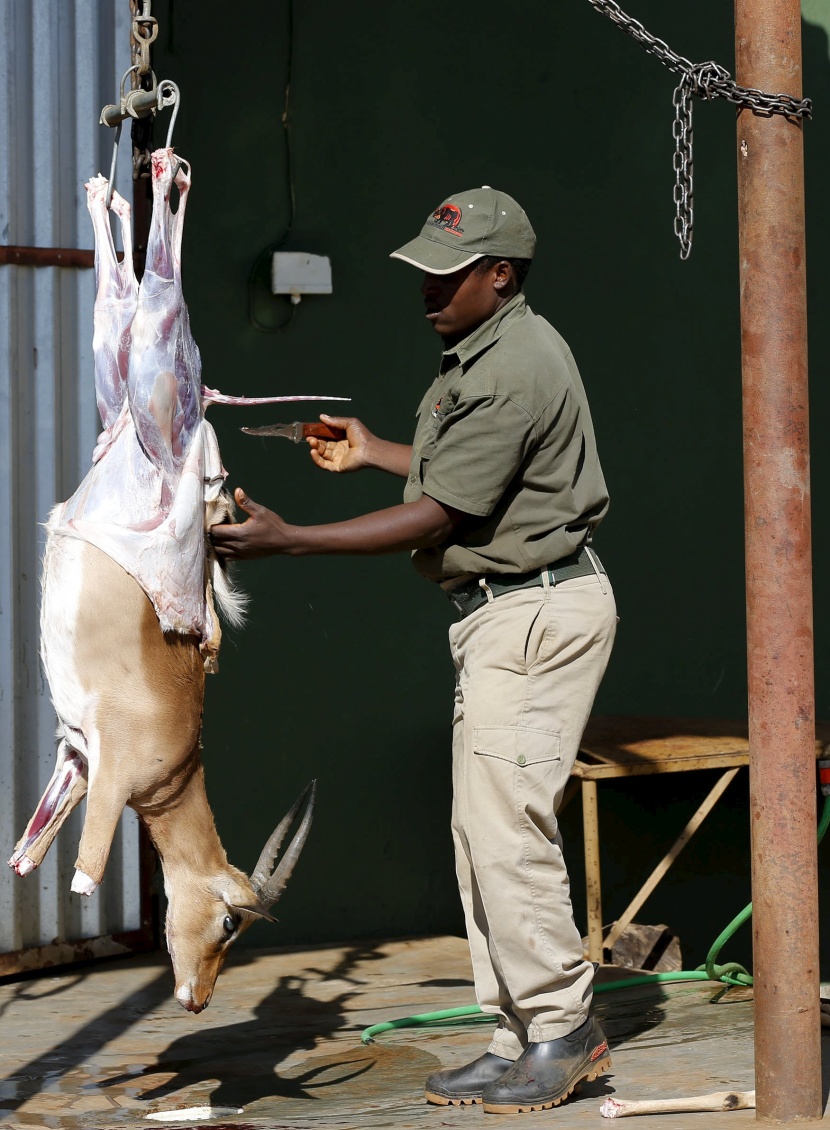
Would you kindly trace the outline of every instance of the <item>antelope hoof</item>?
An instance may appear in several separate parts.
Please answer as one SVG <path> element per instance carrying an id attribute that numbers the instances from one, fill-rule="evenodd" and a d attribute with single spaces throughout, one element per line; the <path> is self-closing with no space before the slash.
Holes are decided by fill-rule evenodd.
<path id="1" fill-rule="evenodd" d="M 17 856 L 13 855 L 8 861 L 8 865 L 15 871 L 18 876 L 24 877 L 34 871 L 37 865 L 26 855 Z"/>
<path id="2" fill-rule="evenodd" d="M 71 885 L 71 891 L 86 896 L 92 895 L 99 885 L 95 881 L 82 871 L 76 869 Z"/>

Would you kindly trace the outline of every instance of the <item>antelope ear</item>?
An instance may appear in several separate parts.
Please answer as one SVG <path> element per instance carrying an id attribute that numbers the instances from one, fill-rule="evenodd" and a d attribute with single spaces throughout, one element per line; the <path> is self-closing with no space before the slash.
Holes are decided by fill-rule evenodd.
<path id="1" fill-rule="evenodd" d="M 244 912 L 266 920 L 275 924 L 278 920 L 269 913 L 267 908 L 257 899 L 247 903 L 240 903 L 231 901 L 226 895 L 224 900 L 229 910 L 234 910 Z"/>

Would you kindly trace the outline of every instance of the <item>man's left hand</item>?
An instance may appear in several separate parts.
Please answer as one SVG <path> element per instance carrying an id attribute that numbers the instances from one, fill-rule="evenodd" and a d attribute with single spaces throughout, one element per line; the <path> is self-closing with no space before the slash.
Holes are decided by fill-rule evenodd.
<path id="1" fill-rule="evenodd" d="M 291 528 L 278 515 L 248 498 L 240 487 L 234 493 L 235 501 L 250 516 L 241 524 L 225 523 L 212 526 L 209 531 L 217 556 L 222 560 L 237 560 L 258 558 L 292 551 Z"/>

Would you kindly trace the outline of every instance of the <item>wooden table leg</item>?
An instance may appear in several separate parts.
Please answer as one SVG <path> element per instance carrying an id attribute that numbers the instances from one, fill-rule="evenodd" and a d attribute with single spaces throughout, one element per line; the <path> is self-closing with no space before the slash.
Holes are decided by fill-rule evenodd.
<path id="1" fill-rule="evenodd" d="M 611 949 L 627 927 L 633 920 L 636 914 L 653 892 L 688 842 L 701 825 L 720 797 L 739 771 L 739 766 L 723 773 L 687 824 L 683 831 L 643 885 L 638 893 L 611 929 L 605 943 L 607 949 Z"/>
<path id="2" fill-rule="evenodd" d="M 588 956 L 590 960 L 602 963 L 603 957 L 602 918 L 597 785 L 595 780 L 582 779 L 583 826 L 588 930 Z"/>

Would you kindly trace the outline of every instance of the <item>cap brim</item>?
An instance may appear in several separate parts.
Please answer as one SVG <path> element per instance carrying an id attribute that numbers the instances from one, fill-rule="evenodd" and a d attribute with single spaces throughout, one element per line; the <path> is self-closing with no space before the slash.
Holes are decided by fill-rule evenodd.
<path id="1" fill-rule="evenodd" d="M 484 254 L 464 252 L 429 239 L 420 235 L 391 254 L 390 257 L 399 259 L 431 274 L 443 275 L 452 273 L 482 258 Z"/>

